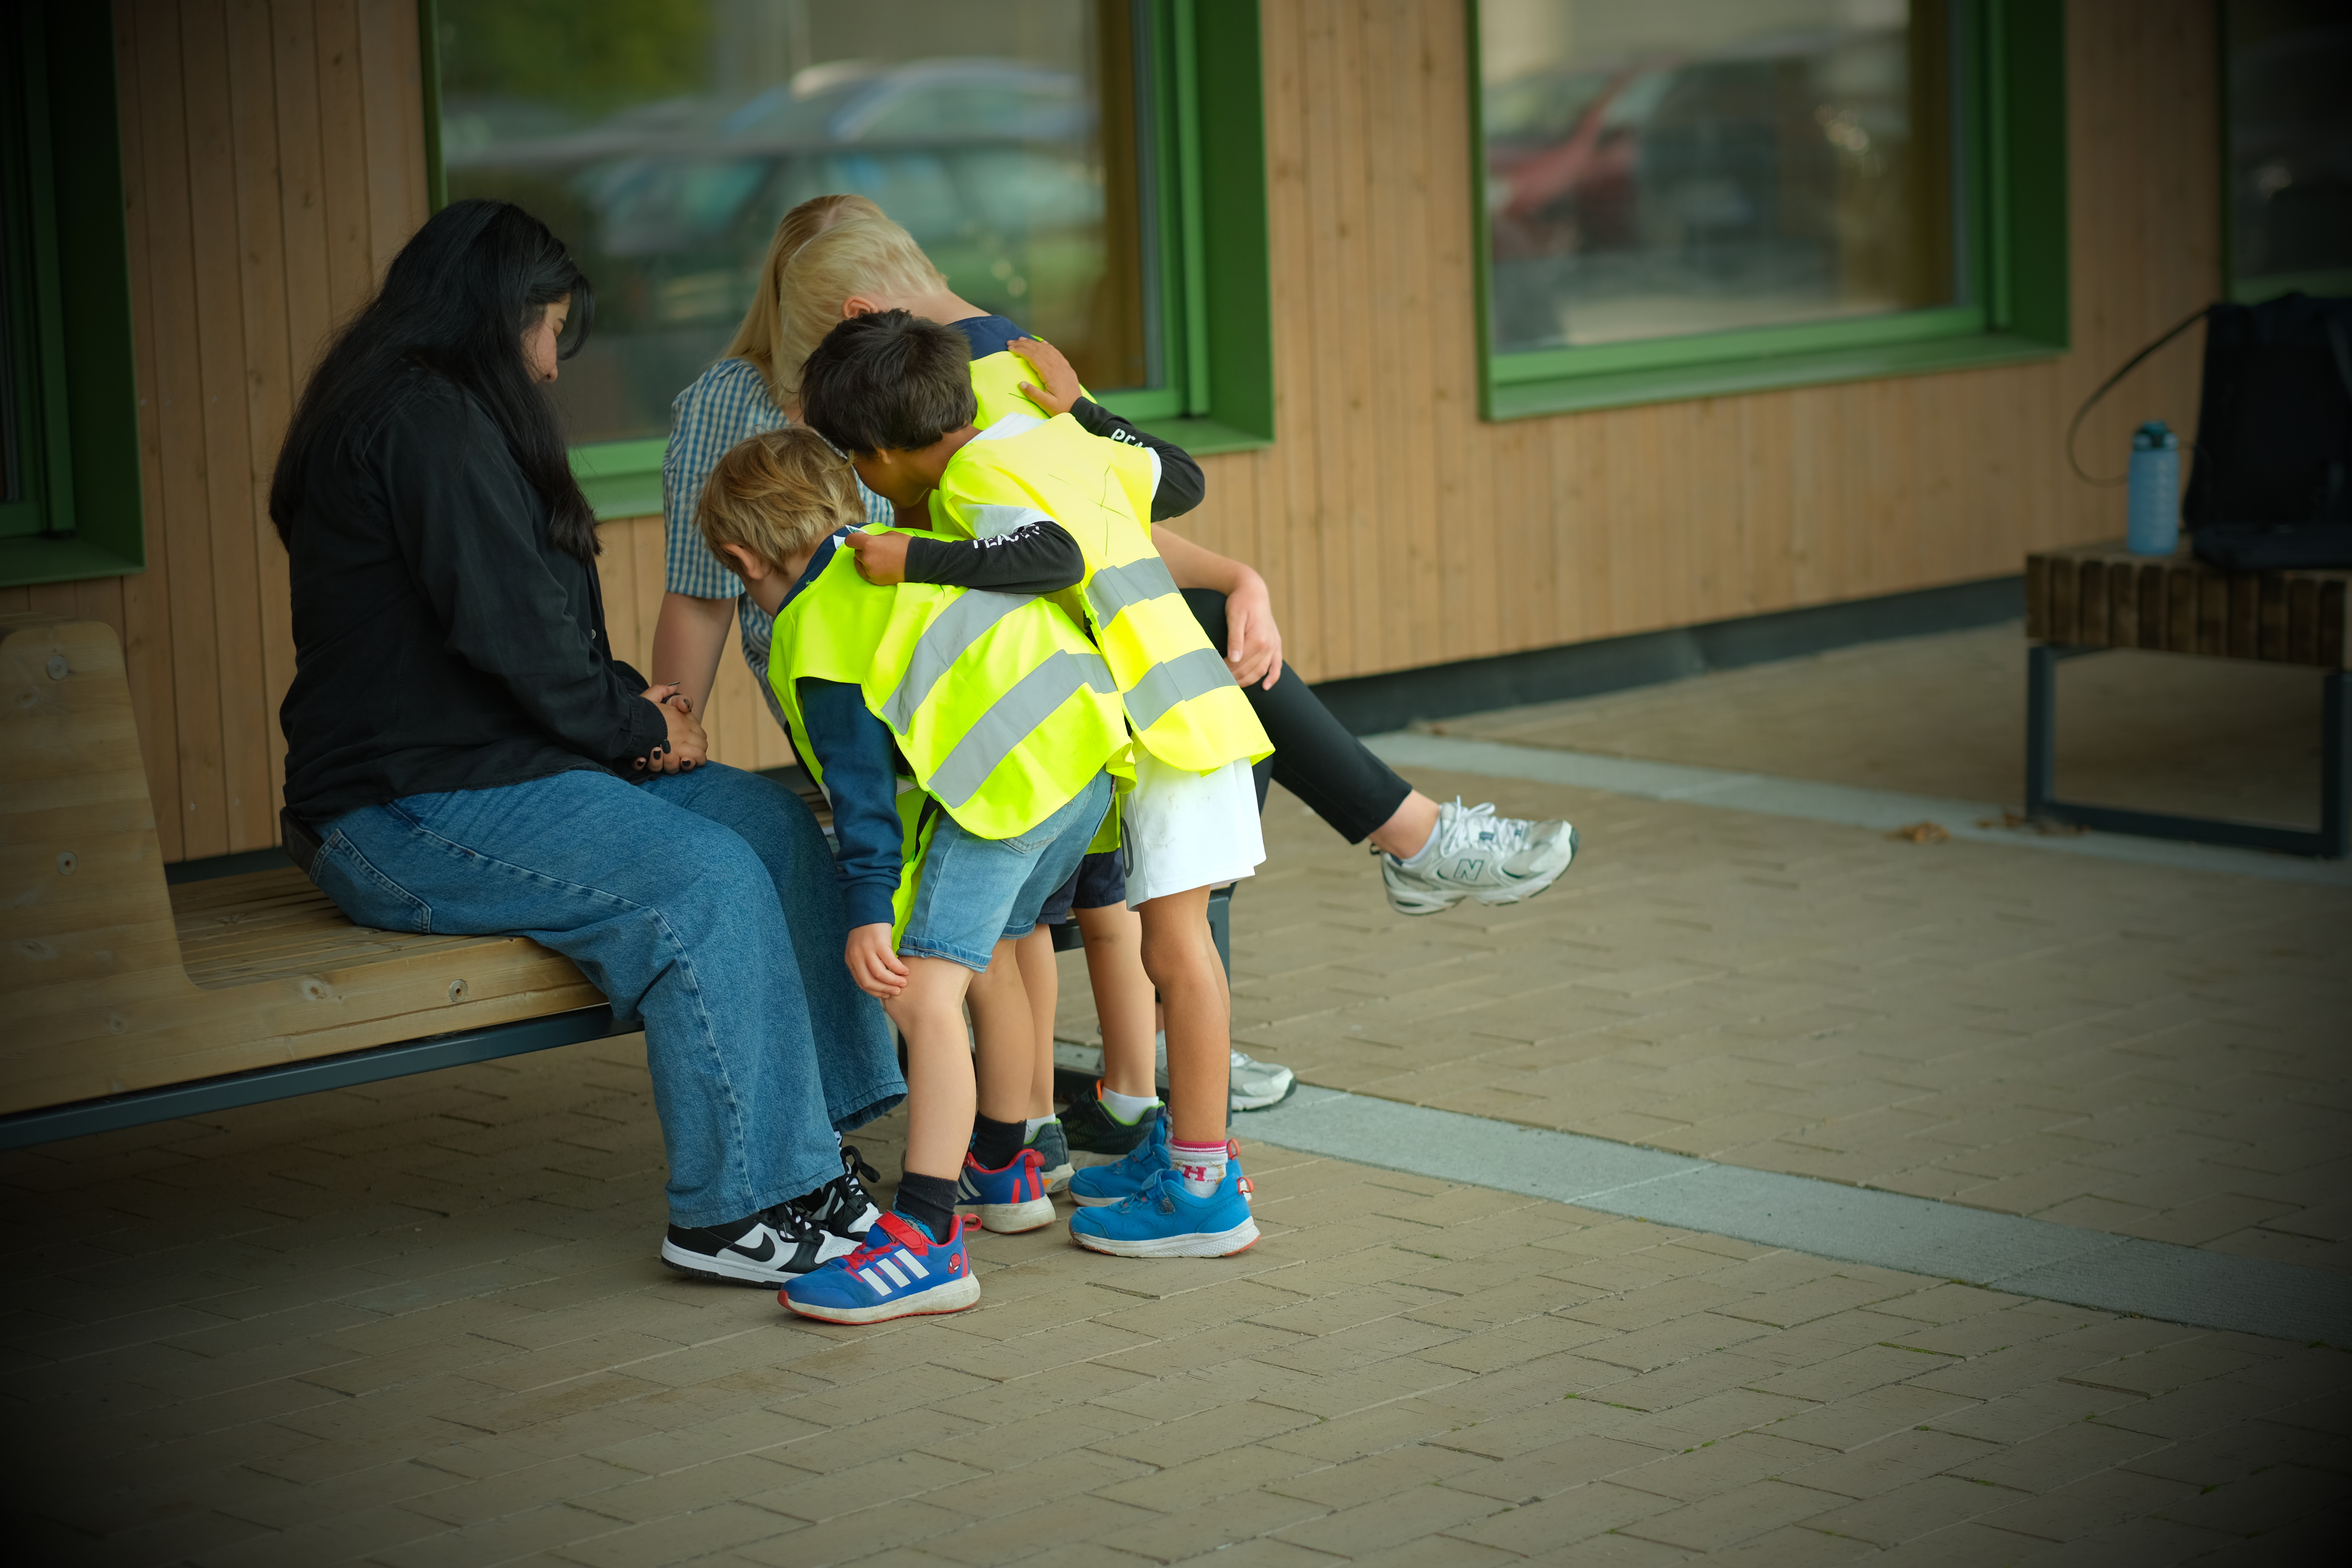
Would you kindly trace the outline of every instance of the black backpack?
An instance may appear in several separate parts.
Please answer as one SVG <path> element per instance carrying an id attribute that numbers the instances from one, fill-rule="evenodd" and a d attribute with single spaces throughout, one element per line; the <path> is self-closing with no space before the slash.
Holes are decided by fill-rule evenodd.
<path id="1" fill-rule="evenodd" d="M 2232 572 L 2352 566 L 2352 300 L 2291 294 L 2254 306 L 2216 303 L 2192 315 L 2139 353 L 2095 394 L 2074 420 L 2075 429 L 2098 398 L 2150 353 L 2201 319 L 2208 322 L 2194 458 L 2181 514 L 2197 556 Z"/>

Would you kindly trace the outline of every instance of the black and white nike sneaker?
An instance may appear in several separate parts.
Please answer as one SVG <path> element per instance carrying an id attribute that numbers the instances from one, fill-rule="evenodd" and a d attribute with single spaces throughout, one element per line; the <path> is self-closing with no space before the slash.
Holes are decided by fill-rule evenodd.
<path id="1" fill-rule="evenodd" d="M 860 1243 L 882 1214 L 863 1184 L 879 1180 L 878 1171 L 864 1163 L 856 1146 L 842 1145 L 843 1173 L 809 1194 L 793 1201 L 793 1206 L 805 1218 L 832 1235 Z"/>
<path id="2" fill-rule="evenodd" d="M 788 1202 L 734 1224 L 712 1227 L 669 1226 L 661 1251 L 662 1261 L 674 1270 L 698 1279 L 779 1289 L 786 1283 L 856 1249 L 856 1242 L 819 1227 Z"/>

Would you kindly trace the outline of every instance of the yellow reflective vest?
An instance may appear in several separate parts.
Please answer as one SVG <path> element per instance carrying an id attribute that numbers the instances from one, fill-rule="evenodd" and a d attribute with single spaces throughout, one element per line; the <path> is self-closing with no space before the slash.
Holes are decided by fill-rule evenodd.
<path id="1" fill-rule="evenodd" d="M 1104 769 L 1131 779 L 1129 736 L 1107 664 L 1064 611 L 1049 600 L 918 584 L 877 586 L 857 575 L 854 552 L 840 547 L 814 579 L 782 608 L 775 621 L 767 676 L 803 762 L 822 788 L 822 765 L 808 737 L 796 684 L 806 678 L 858 686 L 866 709 L 887 726 L 918 788 L 974 836 L 999 840 L 1025 833 L 1068 803 Z"/>
<path id="2" fill-rule="evenodd" d="M 1170 766 L 1203 773 L 1236 760 L 1256 761 L 1274 750 L 1249 703 L 1192 615 L 1150 539 L 1148 523 L 1157 461 L 1147 449 L 1091 436 L 1068 414 L 1047 420 L 1014 414 L 994 422 L 952 457 L 929 502 L 935 530 L 950 537 L 991 538 L 1034 519 L 1050 519 L 1073 534 L 1084 553 L 1086 576 L 1070 595 L 1057 595 L 1090 626 L 1139 743 Z"/>

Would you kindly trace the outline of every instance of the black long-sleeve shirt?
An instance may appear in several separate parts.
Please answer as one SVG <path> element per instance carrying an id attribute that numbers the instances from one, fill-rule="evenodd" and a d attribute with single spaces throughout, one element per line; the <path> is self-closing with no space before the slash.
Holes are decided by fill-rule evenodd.
<path id="1" fill-rule="evenodd" d="M 611 655 L 595 569 L 550 542 L 548 507 L 514 461 L 488 413 L 451 382 L 420 370 L 397 390 L 394 410 L 359 436 L 318 441 L 305 475 L 303 505 L 291 528 L 290 559 L 297 675 L 279 712 L 288 744 L 286 801 L 312 823 L 408 795 L 509 784 L 572 770 L 606 769 L 623 776 L 667 734 L 662 713 L 641 697 L 647 682 Z"/>

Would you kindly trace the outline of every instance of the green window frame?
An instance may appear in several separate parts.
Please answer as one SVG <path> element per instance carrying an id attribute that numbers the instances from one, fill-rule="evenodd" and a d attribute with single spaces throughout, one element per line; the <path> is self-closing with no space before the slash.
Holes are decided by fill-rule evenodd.
<path id="1" fill-rule="evenodd" d="M 1156 309 L 1161 345 L 1160 385 L 1102 394 L 1105 405 L 1197 455 L 1263 447 L 1274 439 L 1273 363 L 1259 12 L 1255 0 L 1133 0 L 1137 34 L 1146 41 L 1139 109 L 1150 134 L 1140 194 L 1145 245 L 1157 260 Z M 665 437 L 575 445 L 572 468 L 600 520 L 650 515 L 662 511 L 661 467 Z M 434 211 L 448 200 L 440 144 L 439 29 L 434 0 L 419 0 L 428 188 Z"/>
<path id="2" fill-rule="evenodd" d="M 1976 299 L 1966 304 L 1829 322 L 1750 329 L 1628 342 L 1498 353 L 1492 351 L 1490 233 L 1483 204 L 1486 181 L 1477 0 L 1470 0 L 1472 214 L 1475 247 L 1481 416 L 1495 420 L 1857 380 L 1977 368 L 2056 356 L 2069 347 L 2064 8 L 2052 0 L 1979 0 L 1966 5 L 1955 32 L 1962 46 L 1955 134 Z"/>
<path id="3" fill-rule="evenodd" d="M 15 500 L 0 489 L 0 585 L 18 586 L 137 573 L 146 566 L 128 257 L 110 15 L 105 6 L 27 4 L 0 22 L 0 201 L 6 205 L 0 239 L 5 245 L 5 394 L 18 481 Z"/>

